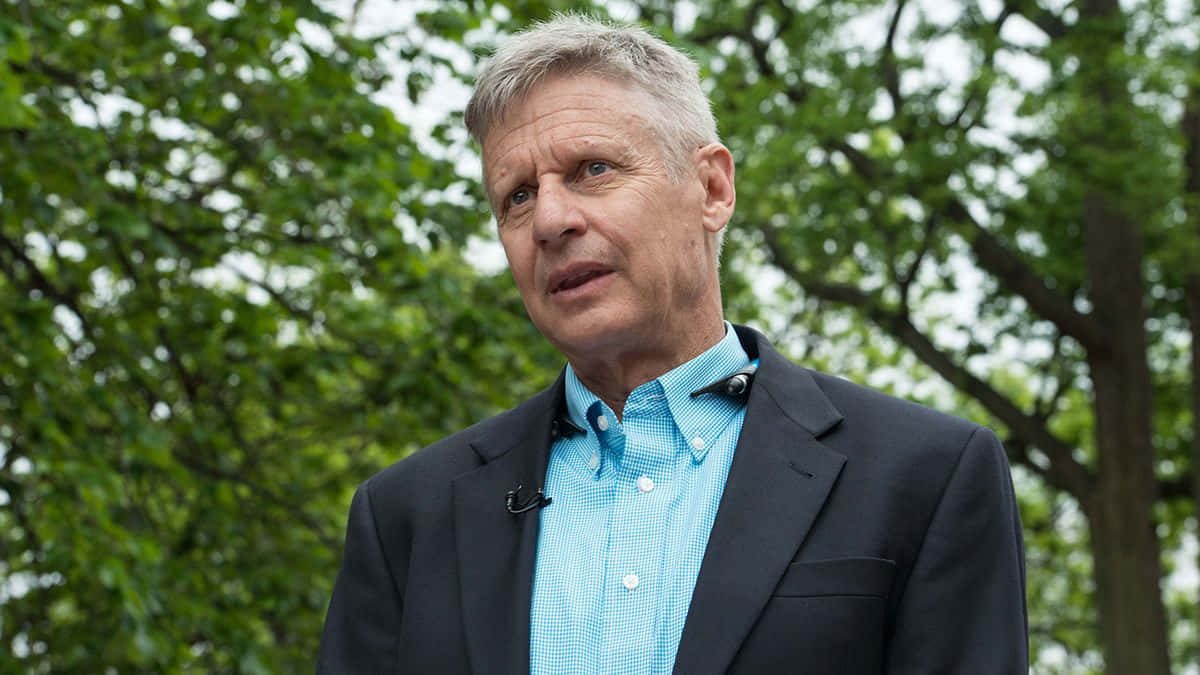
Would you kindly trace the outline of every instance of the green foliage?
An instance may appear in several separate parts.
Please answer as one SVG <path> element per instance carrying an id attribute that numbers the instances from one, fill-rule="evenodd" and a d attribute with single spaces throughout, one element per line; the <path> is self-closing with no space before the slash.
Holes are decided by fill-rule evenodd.
<path id="1" fill-rule="evenodd" d="M 336 19 L 312 3 L 6 3 L 0 4 L 0 417 L 0 643 L 0 672 L 303 672 L 312 668 L 320 625 L 338 563 L 346 505 L 354 484 L 408 452 L 515 402 L 553 378 L 557 358 L 536 338 L 510 282 L 474 273 L 456 251 L 487 223 L 475 193 L 447 162 L 422 153 L 408 129 L 369 96 L 388 81 L 375 41 L 349 37 Z M 436 195 L 457 189 L 465 195 L 452 200 Z"/>

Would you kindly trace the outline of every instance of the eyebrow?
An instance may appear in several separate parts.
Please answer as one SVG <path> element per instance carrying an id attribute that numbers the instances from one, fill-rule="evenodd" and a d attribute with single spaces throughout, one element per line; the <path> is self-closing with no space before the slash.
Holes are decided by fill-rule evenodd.
<path id="1" fill-rule="evenodd" d="M 633 139 L 617 137 L 621 140 L 604 137 L 595 142 L 568 141 L 554 154 L 567 157 L 564 163 L 568 164 L 589 159 L 600 159 L 609 158 L 617 164 L 627 165 L 646 156 L 644 152 L 639 152 Z M 508 176 L 496 182 L 495 198 L 500 199 L 527 180 L 524 173 L 527 167 L 521 166 L 518 171 L 509 166 Z M 486 186 L 488 181 L 485 169 L 484 181 Z M 502 165 L 499 169 L 507 168 Z"/>

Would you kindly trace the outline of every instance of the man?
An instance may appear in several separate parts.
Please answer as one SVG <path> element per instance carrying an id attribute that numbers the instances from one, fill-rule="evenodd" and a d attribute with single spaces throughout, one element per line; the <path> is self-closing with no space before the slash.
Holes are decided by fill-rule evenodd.
<path id="1" fill-rule="evenodd" d="M 351 505 L 344 561 L 327 616 L 318 669 L 330 673 L 720 673 L 1025 673 L 1027 657 L 1022 542 L 1011 482 L 1000 445 L 991 431 L 797 367 L 780 356 L 760 333 L 724 322 L 717 273 L 721 234 L 735 206 L 734 162 L 718 135 L 693 62 L 640 29 L 563 16 L 511 39 L 482 72 L 467 111 L 467 126 L 482 148 L 484 180 L 515 281 L 534 324 L 569 362 L 556 384 L 516 408 L 423 449 L 362 484 Z"/>

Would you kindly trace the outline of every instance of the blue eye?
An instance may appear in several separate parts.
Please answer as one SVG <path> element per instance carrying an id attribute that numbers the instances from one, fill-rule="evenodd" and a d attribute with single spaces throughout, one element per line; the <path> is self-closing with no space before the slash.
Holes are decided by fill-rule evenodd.
<path id="1" fill-rule="evenodd" d="M 522 188 L 515 191 L 510 195 L 509 202 L 511 205 L 516 206 L 523 204 L 531 198 L 531 191 L 525 188 Z"/>
<path id="2" fill-rule="evenodd" d="M 596 176 L 604 173 L 610 168 L 606 163 L 598 161 L 594 161 L 587 164 L 586 171 L 589 176 Z"/>

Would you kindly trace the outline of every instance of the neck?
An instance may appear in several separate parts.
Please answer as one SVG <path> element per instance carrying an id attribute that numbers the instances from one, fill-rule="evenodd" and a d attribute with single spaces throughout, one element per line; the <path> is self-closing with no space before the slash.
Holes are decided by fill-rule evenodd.
<path id="1" fill-rule="evenodd" d="M 585 357 L 569 357 L 572 368 L 580 381 L 614 411 L 620 420 L 623 415 L 623 408 L 630 393 L 639 386 L 660 376 L 700 355 L 719 342 L 724 336 L 724 320 L 719 320 L 714 324 L 708 324 L 704 330 L 690 331 L 685 340 L 657 349 L 641 349 L 634 352 L 613 355 L 606 358 Z"/>

